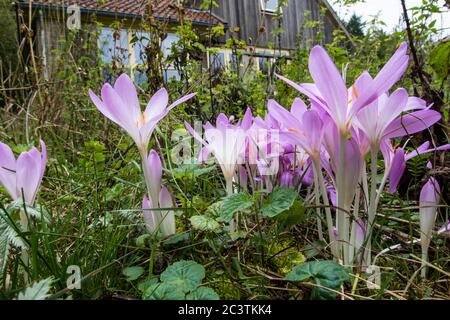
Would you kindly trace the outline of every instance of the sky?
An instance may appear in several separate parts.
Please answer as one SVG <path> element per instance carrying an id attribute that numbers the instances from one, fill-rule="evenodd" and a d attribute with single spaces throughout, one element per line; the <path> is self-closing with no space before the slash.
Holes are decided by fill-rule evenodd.
<path id="1" fill-rule="evenodd" d="M 398 24 L 402 15 L 402 9 L 400 0 L 367 0 L 363 3 L 360 3 L 346 7 L 344 7 L 334 4 L 334 0 L 329 0 L 330 5 L 331 4 L 342 20 L 348 20 L 350 16 L 354 13 L 363 17 L 363 20 L 367 21 L 373 19 L 370 17 L 379 14 L 379 18 L 386 23 L 386 27 L 383 28 L 387 31 L 392 31 Z M 437 20 L 436 25 L 437 28 L 445 28 L 440 36 L 442 37 L 450 35 L 450 10 L 444 7 L 447 11 L 442 14 L 437 14 L 433 17 Z M 406 0 L 406 4 L 407 8 L 418 6 L 422 3 L 422 0 Z M 439 3 L 443 4 L 446 0 L 440 0 Z"/>

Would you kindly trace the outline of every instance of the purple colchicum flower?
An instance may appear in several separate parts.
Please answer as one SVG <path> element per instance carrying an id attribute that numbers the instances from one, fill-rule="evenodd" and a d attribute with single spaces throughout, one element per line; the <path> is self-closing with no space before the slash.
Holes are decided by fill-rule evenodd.
<path id="1" fill-rule="evenodd" d="M 204 146 L 201 158 L 205 159 L 207 153 L 212 153 L 220 166 L 226 183 L 227 194 L 230 195 L 234 193 L 233 182 L 234 177 L 239 164 L 242 163 L 245 153 L 245 147 L 247 139 L 247 130 L 250 125 L 248 119 L 244 119 L 244 129 L 241 124 L 234 125 L 231 123 L 233 119 L 228 118 L 223 113 L 216 118 L 216 128 L 209 122 L 204 125 L 204 139 L 185 121 L 185 127 L 192 136 Z M 234 217 L 230 222 L 229 228 L 231 233 L 237 231 Z M 249 117 L 247 112 L 245 117 Z"/>
<path id="2" fill-rule="evenodd" d="M 147 229 L 150 234 L 153 234 L 159 230 L 161 230 L 162 237 L 167 237 L 172 235 L 176 233 L 175 216 L 174 212 L 171 210 L 160 210 L 163 209 L 169 209 L 173 207 L 173 202 L 172 197 L 166 187 L 162 187 L 159 198 L 159 203 L 160 209 L 156 210 L 150 210 L 156 208 L 149 199 L 145 195 L 143 199 L 142 205 L 144 220 Z"/>
<path id="3" fill-rule="evenodd" d="M 144 220 L 147 228 L 150 233 L 160 230 L 162 237 L 167 237 L 173 235 L 176 231 L 175 216 L 173 210 L 160 210 L 173 208 L 174 204 L 173 203 L 172 197 L 167 188 L 161 185 L 162 173 L 162 163 L 156 151 L 152 149 L 147 158 L 147 173 L 145 174 L 146 182 L 149 189 L 150 198 L 144 197 L 142 204 Z"/>
<path id="4" fill-rule="evenodd" d="M 172 108 L 192 98 L 196 94 L 190 94 L 183 97 L 168 106 L 169 97 L 166 89 L 162 88 L 154 94 L 148 103 L 144 111 L 142 111 L 139 102 L 136 89 L 131 79 L 126 74 L 122 74 L 116 81 L 113 88 L 109 83 L 104 84 L 101 91 L 101 99 L 90 89 L 89 94 L 92 101 L 101 113 L 124 129 L 133 139 L 141 153 L 147 154 L 148 144 L 152 134 L 158 122 L 167 115 Z"/>
<path id="5" fill-rule="evenodd" d="M 327 112 L 336 124 L 338 128 L 339 132 L 348 132 L 352 124 L 353 117 L 362 109 L 367 106 L 381 95 L 386 92 L 398 81 L 405 71 L 408 63 L 407 48 L 407 44 L 403 42 L 397 51 L 379 73 L 372 82 L 370 86 L 365 86 L 365 90 L 358 93 L 353 85 L 348 90 L 343 79 L 337 68 L 325 51 L 321 46 L 316 46 L 312 49 L 309 61 L 309 69 L 315 84 L 297 84 L 288 79 L 278 75 L 277 76 L 306 96 L 317 106 Z"/>
<path id="6" fill-rule="evenodd" d="M 216 128 L 209 123 L 204 126 L 205 132 L 204 131 L 205 140 L 186 122 L 185 123 L 186 128 L 194 138 L 203 144 L 208 153 L 212 153 L 221 167 L 225 180 L 229 183 L 231 183 L 237 166 L 242 161 L 242 157 L 247 136 L 246 131 L 237 125 L 232 125 L 229 120 L 224 114 L 220 114 L 216 121 Z"/>
<path id="7" fill-rule="evenodd" d="M 390 193 L 395 193 L 401 178 L 406 168 L 406 162 L 411 159 L 417 156 L 424 154 L 430 153 L 436 151 L 443 151 L 450 150 L 450 144 L 446 144 L 438 147 L 430 148 L 429 149 L 430 143 L 427 141 L 418 147 L 413 151 L 409 153 L 405 153 L 403 148 L 398 148 L 394 150 L 388 139 L 384 139 L 381 144 L 381 150 L 383 154 L 385 162 L 386 167 L 386 171 L 389 176 L 390 183 L 389 190 Z"/>
<path id="8" fill-rule="evenodd" d="M 335 65 L 322 47 L 317 46 L 312 49 L 309 61 L 309 69 L 314 82 L 297 84 L 286 78 L 276 75 L 281 79 L 309 98 L 310 108 L 299 99 L 295 100 L 289 112 L 273 100 L 269 100 L 268 109 L 270 117 L 276 120 L 282 142 L 295 146 L 296 156 L 302 153 L 308 156 L 302 163 L 312 163 L 314 168 L 315 185 L 320 185 L 322 199 L 326 208 L 330 197 L 336 209 L 336 217 L 326 216 L 330 243 L 338 242 L 337 254 L 333 253 L 336 259 L 346 264 L 352 263 L 350 257 L 356 257 L 356 253 L 358 235 L 363 235 L 366 246 L 362 263 L 370 264 L 371 249 L 370 241 L 378 204 L 386 182 L 390 181 L 390 191 L 394 192 L 406 167 L 406 162 L 410 157 L 423 153 L 448 149 L 448 145 L 430 149 L 426 146 L 419 147 L 417 151 L 407 155 L 403 148 L 392 148 L 392 139 L 412 134 L 426 129 L 441 119 L 441 115 L 427 106 L 425 101 L 416 97 L 410 97 L 405 89 L 400 88 L 389 94 L 392 86 L 401 78 L 408 65 L 407 43 L 403 43 L 374 79 L 368 72 L 363 72 L 349 88 Z M 378 169 L 377 163 L 379 150 L 383 155 L 385 162 L 384 175 L 381 183 L 377 181 Z M 364 232 L 359 232 L 355 222 L 350 226 L 351 221 L 359 221 L 364 227 Z M 333 225 L 337 228 L 337 239 L 333 235 Z M 364 161 L 370 153 L 370 166 Z M 331 187 L 336 191 L 332 194 L 326 191 Z M 291 171 L 297 173 L 302 171 L 294 167 Z M 322 222 L 318 221 L 319 236 Z M 367 221 L 362 220 L 362 216 L 369 216 Z M 255 117 L 255 123 L 261 122 Z M 322 178 L 324 172 L 327 176 Z"/>
<path id="9" fill-rule="evenodd" d="M 174 107 L 191 99 L 196 94 L 190 94 L 180 98 L 168 106 L 169 98 L 168 91 L 164 88 L 157 91 L 151 98 L 143 112 L 140 105 L 136 89 L 132 81 L 126 74 L 122 74 L 116 81 L 113 87 L 107 83 L 103 85 L 100 98 L 90 89 L 89 94 L 92 101 L 99 111 L 105 116 L 120 126 L 129 134 L 136 144 L 141 155 L 143 172 L 148 194 L 148 198 L 144 198 L 143 203 L 143 207 L 154 205 L 159 208 L 162 200 L 165 204 L 169 203 L 167 190 L 161 187 L 162 166 L 158 154 L 153 150 L 147 155 L 148 146 L 151 136 L 159 121 L 167 115 Z M 172 213 L 168 212 L 165 219 L 161 219 L 161 212 L 159 212 L 156 218 L 147 220 L 147 227 L 151 230 L 159 227 L 164 237 L 175 233 L 175 221 L 172 217 Z M 159 222 L 157 226 L 153 223 L 155 221 Z"/>
<path id="10" fill-rule="evenodd" d="M 420 194 L 420 207 L 419 211 L 420 217 L 421 242 L 422 254 L 422 270 L 421 274 L 424 279 L 426 275 L 426 262 L 428 262 L 428 250 L 431 240 L 437 214 L 437 206 L 440 200 L 440 187 L 437 181 L 432 177 L 425 183 L 425 184 L 422 188 Z"/>
<path id="11" fill-rule="evenodd" d="M 47 161 L 47 153 L 45 144 L 41 139 L 40 143 L 41 147 L 41 153 L 34 146 L 28 152 L 22 152 L 16 160 L 12 151 L 6 144 L 0 142 L 0 182 L 10 195 L 13 201 L 19 201 L 23 199 L 27 205 L 33 206 L 35 201 L 37 192 L 41 184 Z"/>

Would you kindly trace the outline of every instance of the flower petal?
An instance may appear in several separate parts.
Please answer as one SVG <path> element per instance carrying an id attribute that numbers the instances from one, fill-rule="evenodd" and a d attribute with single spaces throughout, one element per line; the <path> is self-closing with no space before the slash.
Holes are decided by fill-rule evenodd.
<path id="1" fill-rule="evenodd" d="M 35 148 L 27 152 L 24 152 L 20 154 L 17 160 L 16 174 L 17 188 L 17 192 L 20 200 L 22 197 L 22 191 L 25 202 L 29 205 L 33 205 L 36 194 L 40 184 L 41 178 L 41 163 L 40 154 Z"/>
<path id="2" fill-rule="evenodd" d="M 16 160 L 12 151 L 9 146 L 5 144 L 0 142 L 0 182 L 14 200 L 19 198 L 16 187 Z"/>
<path id="3" fill-rule="evenodd" d="M 157 152 L 152 149 L 149 153 L 147 160 L 149 173 L 150 173 L 150 181 L 146 183 L 150 183 L 150 189 L 152 194 L 151 197 L 153 200 L 157 199 L 161 189 L 162 169 L 162 163 L 160 158 Z"/>
<path id="4" fill-rule="evenodd" d="M 406 70 L 408 65 L 407 42 L 403 42 L 391 58 L 380 71 L 373 81 L 369 89 L 361 93 L 360 98 L 352 105 L 355 113 L 372 102 L 380 95 L 388 92 L 389 89 L 399 80 Z"/>
<path id="5" fill-rule="evenodd" d="M 116 92 L 109 84 L 105 84 L 102 89 L 101 95 L 104 105 L 108 111 L 123 129 L 128 132 L 135 142 L 139 144 L 140 140 L 138 129 L 138 122 L 141 118 L 135 119 L 133 116 L 133 111 L 128 108 L 123 102 L 120 96 Z"/>
<path id="6" fill-rule="evenodd" d="M 253 121 L 253 117 L 252 112 L 250 108 L 247 108 L 247 109 L 243 117 L 241 125 L 242 129 L 247 130 L 249 130 L 251 126 Z"/>
<path id="7" fill-rule="evenodd" d="M 143 215 L 147 230 L 150 232 L 148 233 L 153 233 L 158 230 L 159 223 L 157 215 L 158 213 L 154 211 L 148 210 L 153 208 L 153 206 L 150 199 L 147 198 L 147 196 L 144 196 L 142 203 Z"/>
<path id="8" fill-rule="evenodd" d="M 295 98 L 292 104 L 291 109 L 291 114 L 299 120 L 301 120 L 303 115 L 308 109 L 306 105 L 301 99 L 297 98 Z"/>
<path id="9" fill-rule="evenodd" d="M 168 93 L 166 89 L 162 88 L 156 92 L 150 99 L 150 100 L 147 105 L 145 111 L 145 115 L 148 120 L 153 119 L 158 117 L 163 113 L 165 112 L 169 99 Z"/>
<path id="10" fill-rule="evenodd" d="M 339 124 L 342 124 L 346 117 L 347 113 L 348 96 L 346 87 L 343 79 L 337 68 L 324 49 L 320 46 L 316 46 L 312 49 L 309 61 L 309 69 L 316 86 L 319 90 L 326 102 L 330 110 L 334 109 L 339 120 Z"/>
<path id="11" fill-rule="evenodd" d="M 395 190 L 396 191 L 401 178 L 404 172 L 406 167 L 405 154 L 403 149 L 402 148 L 398 148 L 395 153 L 393 158 L 391 166 L 389 170 L 389 174 L 390 186 L 389 184 L 390 190 L 389 188 L 390 193 L 395 193 Z"/>
<path id="12" fill-rule="evenodd" d="M 180 98 L 174 102 L 167 108 L 169 111 L 176 106 L 185 102 L 193 98 L 197 93 L 192 93 Z"/>
<path id="13" fill-rule="evenodd" d="M 172 235 L 176 233 L 176 229 L 175 216 L 174 211 L 170 210 L 166 211 L 160 211 L 161 217 L 161 223 L 160 227 L 163 237 L 167 237 Z M 173 208 L 173 201 L 171 195 L 166 187 L 162 187 L 161 191 L 159 196 L 160 208 Z"/>
<path id="14" fill-rule="evenodd" d="M 383 137 L 392 138 L 400 137 L 412 134 L 423 130 L 428 128 L 441 119 L 441 114 L 433 110 L 426 109 L 414 112 L 404 115 L 398 118 L 391 122 L 392 123 L 386 127 Z"/>
<path id="15" fill-rule="evenodd" d="M 133 115 L 133 117 L 138 119 L 141 115 L 141 111 L 138 98 L 136 89 L 133 82 L 127 74 L 121 74 L 114 84 L 114 89 L 121 98 L 123 102 L 127 106 L 129 110 Z"/>
<path id="16" fill-rule="evenodd" d="M 112 115 L 106 107 L 101 99 L 90 89 L 88 90 L 89 94 L 89 95 L 92 101 L 97 108 L 104 116 L 108 118 L 112 121 L 119 125 L 121 125 L 119 121 Z"/>

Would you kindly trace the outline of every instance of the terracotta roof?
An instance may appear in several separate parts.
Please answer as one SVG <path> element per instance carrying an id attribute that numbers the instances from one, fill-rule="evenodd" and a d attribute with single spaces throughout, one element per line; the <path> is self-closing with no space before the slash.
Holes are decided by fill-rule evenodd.
<path id="1" fill-rule="evenodd" d="M 101 1 L 97 0 L 33 0 L 33 6 L 66 6 L 74 4 L 79 5 L 82 10 L 95 11 L 108 14 L 116 14 L 119 16 L 134 16 L 139 17 L 144 15 L 146 4 L 148 0 L 105 0 Z M 175 4 L 175 0 L 154 0 L 153 15 L 157 18 L 176 22 L 178 16 Z M 186 16 L 194 23 L 199 24 L 216 25 L 226 23 L 214 15 L 210 15 L 209 12 L 193 9 L 185 9 Z M 28 6 L 30 0 L 22 0 L 22 6 Z"/>

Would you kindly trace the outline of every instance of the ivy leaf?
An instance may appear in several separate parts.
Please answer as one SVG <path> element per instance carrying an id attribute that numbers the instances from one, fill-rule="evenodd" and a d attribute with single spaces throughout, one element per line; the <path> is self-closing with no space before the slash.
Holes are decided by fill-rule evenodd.
<path id="1" fill-rule="evenodd" d="M 234 213 L 247 209 L 254 205 L 254 199 L 248 193 L 244 192 L 233 194 L 226 197 L 222 200 L 221 217 L 224 221 L 229 222 L 232 220 Z"/>
<path id="2" fill-rule="evenodd" d="M 333 261 L 325 260 L 320 261 L 315 261 L 303 263 L 293 268 L 293 269 L 286 277 L 287 280 L 292 281 L 298 281 L 303 282 L 313 278 L 316 284 L 324 287 L 336 290 L 346 281 L 350 280 L 348 270 L 341 265 Z M 323 288 L 317 288 L 315 287 L 312 292 L 311 299 L 333 299 L 337 296 L 334 292 Z"/>
<path id="3" fill-rule="evenodd" d="M 290 188 L 276 188 L 270 195 L 269 199 L 266 202 L 261 209 L 263 216 L 271 218 L 274 217 L 291 208 L 291 207 L 298 196 L 297 190 Z"/>
<path id="4" fill-rule="evenodd" d="M 17 300 L 44 300 L 48 297 L 50 296 L 49 291 L 50 291 L 50 287 L 53 281 L 53 279 L 52 278 L 48 278 L 35 283 L 30 287 L 26 288 L 24 292 L 19 293 Z"/>
<path id="5" fill-rule="evenodd" d="M 206 215 L 196 215 L 198 216 L 193 216 L 189 219 L 194 229 L 207 232 L 216 232 L 220 230 L 220 224 L 213 218 Z"/>
<path id="6" fill-rule="evenodd" d="M 198 288 L 188 294 L 187 293 L 186 299 L 189 300 L 220 300 L 219 296 L 213 289 L 205 287 L 198 287 Z"/>
<path id="7" fill-rule="evenodd" d="M 144 272 L 144 268 L 139 266 L 131 266 L 133 267 L 128 267 L 123 269 L 122 273 L 127 277 L 126 281 L 133 281 L 139 278 Z"/>
<path id="8" fill-rule="evenodd" d="M 205 275 L 205 270 L 203 266 L 199 264 L 194 261 L 181 260 L 181 261 L 176 262 L 167 268 L 160 276 L 160 280 L 166 284 L 172 285 L 178 288 L 184 293 L 186 293 L 197 288 L 201 283 Z"/>

